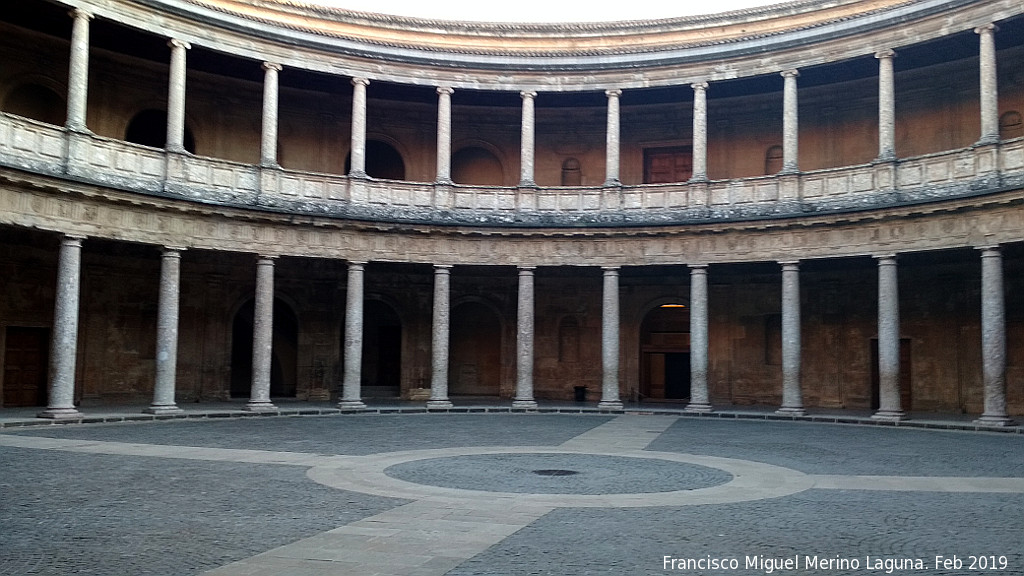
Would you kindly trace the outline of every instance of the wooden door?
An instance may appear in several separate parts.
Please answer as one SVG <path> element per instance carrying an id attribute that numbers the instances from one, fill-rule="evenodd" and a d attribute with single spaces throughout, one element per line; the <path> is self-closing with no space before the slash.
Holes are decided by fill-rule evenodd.
<path id="1" fill-rule="evenodd" d="M 9 326 L 6 331 L 6 337 L 3 388 L 3 403 L 4 407 L 29 406 L 45 406 L 47 402 L 48 354 L 49 350 L 49 328 Z"/>
<path id="2" fill-rule="evenodd" d="M 652 148 L 644 149 L 644 183 L 648 184 L 665 183 L 676 183 L 688 181 L 692 175 L 692 150 L 690 146 L 680 147 Z"/>

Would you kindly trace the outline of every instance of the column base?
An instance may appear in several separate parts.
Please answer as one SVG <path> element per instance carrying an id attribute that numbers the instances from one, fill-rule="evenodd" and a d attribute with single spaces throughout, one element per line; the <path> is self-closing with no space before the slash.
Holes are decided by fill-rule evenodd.
<path id="1" fill-rule="evenodd" d="M 346 411 L 358 411 L 365 410 L 367 407 L 365 403 L 360 400 L 342 400 L 338 402 L 337 407 L 338 409 Z"/>
<path id="2" fill-rule="evenodd" d="M 531 399 L 514 399 L 512 403 L 512 408 L 529 409 L 535 409 L 539 407 L 536 401 Z"/>
<path id="3" fill-rule="evenodd" d="M 793 416 L 804 416 L 806 413 L 803 407 L 781 407 L 774 412 L 778 415 Z"/>
<path id="4" fill-rule="evenodd" d="M 183 414 L 185 411 L 174 404 L 169 405 L 152 405 L 142 410 L 143 413 L 156 415 L 179 414 Z"/>
<path id="5" fill-rule="evenodd" d="M 621 410 L 625 407 L 622 402 L 618 400 L 614 401 L 600 401 L 597 406 L 598 409 L 605 410 Z"/>
<path id="6" fill-rule="evenodd" d="M 431 399 L 426 402 L 426 407 L 429 409 L 443 409 L 452 408 L 453 406 L 452 401 L 445 399 Z"/>
<path id="7" fill-rule="evenodd" d="M 251 401 L 244 406 L 242 410 L 253 412 L 263 412 L 276 411 L 277 407 L 269 401 Z"/>
<path id="8" fill-rule="evenodd" d="M 990 426 L 1015 426 L 1017 423 L 1012 419 L 1004 415 L 983 415 L 973 421 L 974 424 Z"/>
<path id="9" fill-rule="evenodd" d="M 879 410 L 870 417 L 874 420 L 896 422 L 906 420 L 909 418 L 903 410 Z"/>
<path id="10" fill-rule="evenodd" d="M 713 411 L 712 407 L 709 403 L 703 402 L 691 402 L 684 408 L 684 412 L 691 413 L 708 413 Z"/>
<path id="11" fill-rule="evenodd" d="M 75 407 L 69 408 L 48 408 L 37 414 L 37 418 L 44 418 L 57 420 L 70 419 L 77 419 L 81 418 L 85 415 L 79 411 Z"/>

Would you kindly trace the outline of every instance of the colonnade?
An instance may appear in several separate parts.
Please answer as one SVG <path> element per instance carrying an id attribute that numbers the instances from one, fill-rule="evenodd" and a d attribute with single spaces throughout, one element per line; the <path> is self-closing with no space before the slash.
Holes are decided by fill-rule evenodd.
<path id="1" fill-rule="evenodd" d="M 74 386 L 78 325 L 82 236 L 66 235 L 60 245 L 51 356 L 51 375 L 48 406 L 39 416 L 49 418 L 76 418 L 82 416 L 74 406 Z M 981 323 L 983 362 L 984 412 L 978 421 L 987 424 L 1011 424 L 1006 408 L 1006 357 L 1003 267 L 1000 246 L 981 246 Z M 879 408 L 873 418 L 898 421 L 907 417 L 900 403 L 900 335 L 899 290 L 896 254 L 876 255 L 878 282 L 878 336 Z M 158 309 L 156 374 L 152 405 L 144 411 L 156 414 L 179 412 L 174 396 L 177 355 L 181 247 L 166 246 L 162 251 Z M 782 399 L 778 414 L 804 415 L 801 385 L 800 261 L 781 261 Z M 256 262 L 256 276 L 251 395 L 245 409 L 251 411 L 275 410 L 270 398 L 275 257 L 259 256 Z M 708 387 L 709 342 L 708 337 L 708 264 L 690 264 L 690 401 L 685 410 L 700 413 L 712 410 Z M 348 262 L 344 331 L 344 366 L 340 409 L 352 410 L 365 409 L 360 390 L 363 335 L 364 278 L 366 261 Z M 623 408 L 620 392 L 620 313 L 619 266 L 602 267 L 601 397 L 597 408 L 613 410 Z M 431 388 L 427 408 L 448 408 L 453 405 L 448 396 L 449 337 L 452 265 L 434 265 L 431 352 Z M 533 385 L 535 304 L 534 266 L 519 266 L 518 279 L 514 408 L 537 408 Z"/>
<path id="2" fill-rule="evenodd" d="M 88 82 L 89 22 L 94 16 L 84 10 L 75 8 L 71 13 L 73 20 L 69 74 L 67 129 L 87 132 L 86 109 Z M 999 119 L 994 32 L 998 29 L 993 23 L 974 29 L 979 36 L 980 130 L 978 144 L 993 144 L 999 141 Z M 878 127 L 879 139 L 878 160 L 895 161 L 895 90 L 893 61 L 897 52 L 887 48 L 874 53 L 879 62 Z M 183 151 L 186 51 L 192 46 L 187 42 L 173 38 L 168 42 L 171 49 L 168 103 L 167 150 L 177 152 Z M 279 167 L 277 156 L 278 108 L 278 78 L 283 65 L 269 61 L 263 63 L 264 81 L 260 166 L 272 168 Z M 799 173 L 798 85 L 799 69 L 788 69 L 781 72 L 783 79 L 783 164 L 780 174 Z M 357 77 L 352 79 L 351 159 L 349 176 L 356 178 L 366 177 L 365 165 L 367 118 L 367 89 L 370 79 Z M 692 181 L 707 181 L 707 80 L 693 82 Z M 437 159 L 436 183 L 451 184 L 451 100 L 454 90 L 451 86 L 438 86 Z M 520 159 L 521 163 L 520 186 L 535 186 L 534 170 L 535 146 L 535 102 L 539 95 L 534 91 L 522 91 Z M 607 89 L 606 169 L 605 186 L 620 186 L 620 103 L 622 89 Z"/>

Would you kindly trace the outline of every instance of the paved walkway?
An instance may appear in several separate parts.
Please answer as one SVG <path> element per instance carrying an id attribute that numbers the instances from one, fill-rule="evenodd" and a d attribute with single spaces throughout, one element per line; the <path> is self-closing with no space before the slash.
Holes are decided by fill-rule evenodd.
<path id="1" fill-rule="evenodd" d="M 661 574 L 672 560 L 737 560 L 740 573 L 766 574 L 766 559 L 797 557 L 798 567 L 823 559 L 845 561 L 845 568 L 819 570 L 831 574 L 867 574 L 873 561 L 908 561 L 919 574 L 964 573 L 946 569 L 938 557 L 1001 563 L 1000 573 L 1024 574 L 1023 531 L 1018 522 L 1024 509 L 1024 439 L 1020 435 L 758 420 L 736 421 L 635 414 L 377 414 L 288 418 L 262 418 L 8 428 L 0 436 L 0 525 L 0 574 L 116 573 L 233 576 L 512 574 Z M 73 540 L 84 534 L 116 528 L 130 533 L 147 514 L 190 528 L 135 544 L 140 553 L 118 560 L 116 544 Z M 253 534 L 244 547 L 196 537 L 217 514 L 242 513 L 248 519 L 224 528 Z M 86 517 L 80 529 L 23 520 L 41 513 L 52 519 Z M 122 506 L 128 498 L 165 502 L 169 506 L 139 513 Z M 317 495 L 316 512 L 288 504 L 296 490 Z M 192 496 L 215 508 L 212 518 L 188 518 Z M 292 493 L 267 493 L 260 484 L 277 480 L 287 475 Z M 239 492 L 252 498 L 238 510 L 217 508 Z M 195 466 L 194 482 L 161 483 L 157 475 L 185 475 Z M 293 517 L 281 527 L 276 516 L 259 517 L 261 506 Z M 152 486 L 127 471 L 152 466 Z M 353 507 L 358 517 L 333 517 Z M 98 510 L 92 506 L 109 499 L 116 502 Z M 49 549 L 71 548 L 70 558 Z M 712 573 L 690 566 L 690 574 Z"/>

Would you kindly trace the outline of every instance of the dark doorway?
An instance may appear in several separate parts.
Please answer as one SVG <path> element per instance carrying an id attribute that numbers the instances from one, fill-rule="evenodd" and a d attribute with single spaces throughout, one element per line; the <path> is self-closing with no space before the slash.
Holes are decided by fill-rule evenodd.
<path id="1" fill-rule="evenodd" d="M 367 176 L 378 179 L 397 180 L 405 180 L 405 170 L 404 161 L 401 155 L 392 145 L 385 142 L 374 140 L 367 140 L 365 144 L 365 171 Z M 349 174 L 351 170 L 351 152 L 345 160 L 345 173 Z"/>
<path id="2" fill-rule="evenodd" d="M 460 304 L 453 311 L 451 317 L 449 392 L 454 395 L 483 395 L 498 396 L 500 391 L 501 345 L 501 327 L 499 318 L 493 310 L 482 304 L 474 302 Z"/>
<path id="3" fill-rule="evenodd" d="M 361 380 L 362 396 L 367 397 L 394 397 L 400 395 L 401 381 L 401 360 L 402 328 L 400 318 L 390 305 L 378 300 L 369 300 L 365 302 L 364 317 Z"/>
<path id="4" fill-rule="evenodd" d="M 278 298 L 274 301 L 270 396 L 275 397 L 295 397 L 297 389 L 298 334 L 298 320 L 291 308 Z M 234 398 L 247 398 L 251 395 L 254 316 L 254 299 L 249 299 L 236 313 L 232 326 L 231 375 L 230 395 Z"/>
<path id="5" fill-rule="evenodd" d="M 55 125 L 64 125 L 66 118 L 66 105 L 63 99 L 54 91 L 46 87 L 36 84 L 27 84 L 17 88 L 9 94 L 4 102 L 3 110 L 14 114 Z"/>
<path id="6" fill-rule="evenodd" d="M 908 411 L 912 410 L 911 347 L 911 340 L 907 338 L 900 338 L 899 364 L 900 368 L 899 382 L 901 410 Z M 871 396 L 871 408 L 876 411 L 880 406 L 880 384 L 878 342 L 874 337 L 871 341 L 871 361 L 872 365 L 871 372 L 872 383 Z"/>
<path id="7" fill-rule="evenodd" d="M 8 326 L 6 332 L 3 383 L 3 407 L 43 406 L 47 405 L 47 380 L 48 376 L 49 328 L 25 327 Z"/>
<path id="8" fill-rule="evenodd" d="M 653 309 L 645 317 L 641 325 L 641 356 L 640 400 L 651 400 L 688 399 L 690 395 L 690 358 L 689 309 L 683 304 L 667 304 Z"/>
<path id="9" fill-rule="evenodd" d="M 166 148 L 167 116 L 166 111 L 150 109 L 138 113 L 129 123 L 126 130 L 125 141 L 155 148 Z M 184 131 L 183 146 L 190 153 L 195 153 L 195 140 L 190 130 L 186 127 Z"/>

